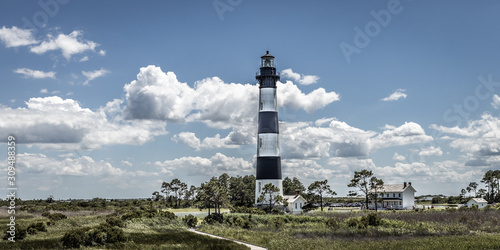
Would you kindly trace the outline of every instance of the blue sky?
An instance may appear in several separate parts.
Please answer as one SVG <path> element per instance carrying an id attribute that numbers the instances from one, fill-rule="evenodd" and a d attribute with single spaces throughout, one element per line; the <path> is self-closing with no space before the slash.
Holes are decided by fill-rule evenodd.
<path id="1" fill-rule="evenodd" d="M 455 196 L 472 181 L 479 182 L 484 172 L 500 167 L 500 72 L 499 2 L 493 1 L 282 1 L 105 1 L 45 0 L 38 1 L 1 1 L 0 6 L 0 136 L 5 143 L 0 147 L 6 152 L 7 135 L 14 135 L 18 142 L 18 193 L 21 198 L 76 198 L 111 197 L 118 198 L 147 197 L 161 186 L 161 182 L 177 178 L 193 186 L 225 172 L 231 175 L 254 174 L 258 87 L 255 78 L 260 58 L 268 49 L 276 58 L 277 69 L 281 74 L 278 95 L 283 176 L 297 177 L 306 184 L 326 178 L 339 195 L 346 195 L 348 182 L 355 170 L 369 169 L 389 184 L 411 181 L 420 195 L 442 193 Z"/>

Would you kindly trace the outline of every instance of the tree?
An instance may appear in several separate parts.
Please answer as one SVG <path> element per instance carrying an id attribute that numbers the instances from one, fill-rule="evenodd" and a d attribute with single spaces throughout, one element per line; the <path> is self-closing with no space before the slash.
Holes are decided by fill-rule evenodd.
<path id="1" fill-rule="evenodd" d="M 337 193 L 331 190 L 329 185 L 327 184 L 328 180 L 323 180 L 325 181 L 316 181 L 310 184 L 308 188 L 308 192 L 313 195 L 319 196 L 320 200 L 321 211 L 323 211 L 323 196 L 328 195 L 336 195 Z"/>
<path id="2" fill-rule="evenodd" d="M 181 198 L 186 190 L 187 190 L 187 184 L 180 181 L 179 179 L 175 178 L 170 183 L 164 182 L 163 181 L 162 188 L 162 192 L 166 194 L 166 198 L 168 199 L 169 194 L 172 194 L 175 208 L 176 207 L 177 209 L 180 205 Z"/>
<path id="3" fill-rule="evenodd" d="M 239 176 L 235 177 L 230 177 L 229 182 L 228 194 L 231 205 L 235 207 L 243 206 L 246 207 L 253 207 L 255 200 L 255 176 L 251 175 L 248 175 L 243 177 Z"/>
<path id="4" fill-rule="evenodd" d="M 500 170 L 488 170 L 484 175 L 481 181 L 482 182 L 487 186 L 488 190 L 487 194 L 486 195 L 486 199 L 490 202 L 500 201 L 500 196 L 499 192 L 500 184 Z"/>
<path id="5" fill-rule="evenodd" d="M 189 206 L 193 206 L 193 200 L 196 195 L 197 189 L 194 185 L 191 185 L 188 191 L 187 189 L 184 194 L 184 198 L 188 203 Z"/>
<path id="6" fill-rule="evenodd" d="M 366 210 L 368 208 L 369 198 L 369 192 L 370 188 L 369 183 L 370 178 L 373 176 L 373 172 L 365 169 L 364 169 L 360 171 L 355 171 L 354 176 L 354 177 L 347 186 L 357 188 L 365 195 L 365 206 Z"/>
<path id="7" fill-rule="evenodd" d="M 477 195 L 481 198 L 482 198 L 487 194 L 487 190 L 486 190 L 482 188 L 478 190 Z"/>
<path id="8" fill-rule="evenodd" d="M 293 177 L 293 179 L 291 179 L 288 177 L 287 177 L 283 180 L 282 184 L 283 188 L 283 194 L 286 195 L 294 195 L 297 190 L 300 192 L 304 192 L 306 190 L 304 186 L 297 177 Z"/>
<path id="9" fill-rule="evenodd" d="M 271 211 L 272 209 L 276 203 L 280 203 L 283 202 L 283 198 L 279 193 L 280 189 L 272 184 L 273 183 L 266 183 L 263 188 L 260 196 L 257 201 L 260 203 L 264 203 L 269 204 L 268 206 Z"/>
<path id="10" fill-rule="evenodd" d="M 152 199 L 157 202 L 161 200 L 163 198 L 160 193 L 161 192 L 155 191 L 152 193 Z"/>
<path id="11" fill-rule="evenodd" d="M 370 189 L 373 202 L 374 201 L 376 213 L 378 210 L 378 206 L 377 206 L 379 198 L 379 195 L 383 188 L 384 183 L 382 179 L 379 179 L 374 176 L 370 178 Z"/>
<path id="12" fill-rule="evenodd" d="M 466 189 L 462 189 L 461 192 L 460 198 L 464 199 L 462 198 L 464 198 L 466 193 Z"/>
<path id="13" fill-rule="evenodd" d="M 200 188 L 197 195 L 197 200 L 201 202 L 200 208 L 209 208 L 209 216 L 210 214 L 210 209 L 213 204 L 216 213 L 220 213 L 220 208 L 228 199 L 227 190 L 224 186 L 224 183 L 220 181 L 217 177 L 212 177 L 209 182 L 203 183 Z"/>

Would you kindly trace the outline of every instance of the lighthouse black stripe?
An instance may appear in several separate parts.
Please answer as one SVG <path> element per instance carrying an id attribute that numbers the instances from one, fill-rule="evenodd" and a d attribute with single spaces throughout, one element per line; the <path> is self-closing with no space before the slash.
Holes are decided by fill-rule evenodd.
<path id="1" fill-rule="evenodd" d="M 258 133 L 279 133 L 278 124 L 278 117 L 277 112 L 260 112 L 259 115 L 259 120 Z"/>
<path id="2" fill-rule="evenodd" d="M 257 169 L 256 178 L 257 180 L 262 179 L 277 179 L 281 180 L 282 179 L 281 170 L 281 161 L 280 157 L 258 157 L 257 160 Z"/>

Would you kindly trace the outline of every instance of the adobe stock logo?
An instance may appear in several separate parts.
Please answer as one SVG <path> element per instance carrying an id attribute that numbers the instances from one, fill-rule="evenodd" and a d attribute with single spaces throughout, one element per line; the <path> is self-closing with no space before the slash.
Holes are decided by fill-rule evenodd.
<path id="1" fill-rule="evenodd" d="M 397 15 L 403 11 L 403 7 L 401 5 L 399 0 L 389 0 L 387 4 L 387 9 L 378 11 L 371 10 L 370 13 L 374 20 L 372 20 L 366 23 L 363 30 L 357 26 L 354 27 L 355 34 L 353 40 L 354 45 L 344 42 L 340 42 L 340 48 L 348 64 L 351 62 L 351 57 L 354 53 L 356 54 L 360 54 L 362 49 L 366 47 L 370 44 L 372 38 L 377 37 L 381 33 L 382 29 L 388 26 L 391 21 L 393 15 Z"/>
<path id="2" fill-rule="evenodd" d="M 30 29 L 35 33 L 39 30 L 36 28 L 42 28 L 47 25 L 49 21 L 49 17 L 53 18 L 59 13 L 61 5 L 65 5 L 71 0 L 48 0 L 44 1 L 42 0 L 38 0 L 38 4 L 42 10 L 38 11 L 34 13 L 31 21 L 23 15 L 22 20 L 24 24 L 22 27 L 25 29 Z"/>
<path id="3" fill-rule="evenodd" d="M 212 4 L 213 4 L 215 10 L 221 22 L 224 20 L 224 13 L 228 11 L 231 12 L 235 9 L 234 8 L 241 4 L 244 1 L 242 0 L 214 0 Z"/>

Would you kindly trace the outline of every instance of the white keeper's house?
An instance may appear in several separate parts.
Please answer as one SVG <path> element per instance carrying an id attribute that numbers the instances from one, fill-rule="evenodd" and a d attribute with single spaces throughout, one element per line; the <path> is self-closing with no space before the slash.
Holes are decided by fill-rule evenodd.
<path id="1" fill-rule="evenodd" d="M 416 190 L 412 186 L 411 182 L 405 182 L 402 184 L 388 185 L 384 185 L 382 190 L 378 190 L 379 196 L 382 200 L 382 204 L 379 203 L 378 206 L 387 209 L 413 209 L 415 205 L 415 194 Z"/>

